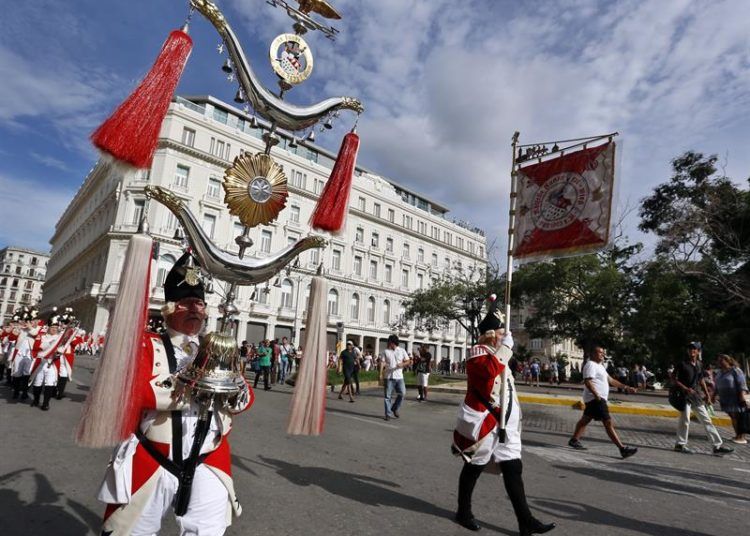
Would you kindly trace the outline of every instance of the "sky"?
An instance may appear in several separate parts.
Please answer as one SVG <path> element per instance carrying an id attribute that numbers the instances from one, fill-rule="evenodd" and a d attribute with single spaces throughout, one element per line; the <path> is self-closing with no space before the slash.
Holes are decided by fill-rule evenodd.
<path id="1" fill-rule="evenodd" d="M 747 149 L 750 119 L 750 2 L 746 0 L 704 1 L 676 0 L 525 0 L 330 0 L 344 18 L 334 24 L 341 32 L 334 43 L 314 31 L 305 36 L 316 58 L 311 78 L 287 95 L 296 104 L 307 104 L 338 95 L 356 95 L 366 106 L 358 128 L 361 139 L 359 164 L 448 206 L 453 217 L 465 219 L 484 229 L 499 253 L 505 250 L 512 134 L 520 130 L 522 143 L 579 137 L 617 131 L 621 145 L 616 210 L 624 216 L 624 231 L 634 240 L 652 240 L 637 232 L 639 201 L 670 175 L 670 160 L 687 150 L 719 155 L 727 175 L 743 182 L 750 174 L 750 153 Z M 11 3 L 0 18 L 0 235 L 0 247 L 11 244 L 48 250 L 55 223 L 98 158 L 87 136 L 127 96 L 150 67 L 170 29 L 180 27 L 187 14 L 186 0 L 28 0 Z M 262 0 L 219 0 L 219 4 L 267 87 L 277 87 L 267 59 L 269 44 L 276 35 L 291 31 L 291 19 Z M 190 28 L 195 45 L 177 94 L 209 94 L 231 103 L 236 89 L 219 70 L 223 58 L 215 51 L 220 39 L 208 22 L 196 15 Z M 344 113 L 335 129 L 318 137 L 317 143 L 335 152 L 354 117 Z"/>

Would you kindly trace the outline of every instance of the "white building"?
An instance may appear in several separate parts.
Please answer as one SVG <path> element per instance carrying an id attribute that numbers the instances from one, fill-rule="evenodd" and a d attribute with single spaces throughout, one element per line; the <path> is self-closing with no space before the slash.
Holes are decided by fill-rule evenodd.
<path id="1" fill-rule="evenodd" d="M 235 238 L 243 228 L 223 204 L 222 174 L 240 151 L 262 152 L 261 129 L 250 128 L 250 117 L 213 97 L 175 98 L 163 123 L 159 145 L 150 171 L 128 179 L 100 162 L 94 167 L 55 227 L 44 302 L 73 306 L 85 329 L 104 330 L 118 283 L 127 244 L 147 206 L 147 218 L 159 250 L 153 270 L 151 305 L 155 313 L 163 302 L 162 283 L 169 268 L 181 253 L 181 241 L 174 239 L 177 220 L 164 206 L 152 201 L 146 204 L 142 188 L 148 184 L 165 186 L 185 201 L 219 247 L 236 252 Z M 380 350 L 402 311 L 402 302 L 416 289 L 429 285 L 432 277 L 457 267 L 486 268 L 486 239 L 481 231 L 446 220 L 447 207 L 358 167 L 354 179 L 345 234 L 332 238 L 329 248 L 304 252 L 289 270 L 263 287 L 241 287 L 236 303 L 240 309 L 238 339 L 251 341 L 286 336 L 304 346 L 304 320 L 309 284 L 315 269 L 322 261 L 329 284 L 330 349 L 342 324 L 344 336 L 367 348 Z M 284 169 L 289 182 L 288 204 L 274 223 L 252 229 L 250 236 L 255 243 L 247 254 L 261 257 L 279 250 L 310 232 L 308 221 L 336 157 L 311 143 L 293 147 L 283 132 L 281 142 L 271 154 Z M 444 331 L 431 333 L 402 329 L 401 339 L 432 344 L 434 356 L 458 358 L 468 339 L 460 326 L 452 325 Z M 209 329 L 216 329 L 219 295 L 209 296 Z"/>
<path id="2" fill-rule="evenodd" d="M 567 360 L 566 374 L 570 375 L 573 370 L 582 371 L 584 350 L 577 346 L 572 339 L 564 339 L 557 341 L 546 338 L 531 338 L 525 328 L 524 322 L 533 312 L 527 307 L 521 307 L 511 315 L 511 327 L 516 347 L 522 346 L 531 353 L 531 359 L 537 359 L 543 363 L 547 363 L 561 355 L 565 356 Z"/>
<path id="3" fill-rule="evenodd" d="M 40 301 L 42 294 L 42 285 L 44 281 L 49 255 L 46 253 L 22 247 L 9 246 L 0 250 L 0 317 L 3 323 L 9 320 L 17 309 L 23 306 L 34 306 Z"/>

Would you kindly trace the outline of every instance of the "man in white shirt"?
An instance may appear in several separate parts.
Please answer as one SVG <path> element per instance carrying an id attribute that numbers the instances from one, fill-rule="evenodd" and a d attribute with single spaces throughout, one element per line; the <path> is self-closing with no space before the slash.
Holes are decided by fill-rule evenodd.
<path id="1" fill-rule="evenodd" d="M 574 433 L 568 444 L 574 449 L 586 450 L 580 440 L 587 425 L 593 420 L 602 421 L 610 440 L 619 448 L 622 458 L 630 457 L 637 452 L 637 448 L 624 445 L 621 441 L 614 427 L 613 421 L 609 413 L 607 402 L 610 385 L 623 389 L 631 394 L 637 391 L 633 388 L 625 385 L 610 376 L 603 364 L 605 352 L 601 346 L 595 346 L 593 357 L 584 364 L 583 371 L 584 385 L 583 398 L 585 407 L 583 415 L 576 425 Z"/>
<path id="2" fill-rule="evenodd" d="M 381 363 L 380 376 L 384 381 L 385 395 L 384 399 L 385 419 L 387 422 L 392 417 L 399 418 L 399 409 L 405 395 L 405 385 L 403 377 L 403 369 L 411 363 L 411 361 L 406 351 L 399 346 L 399 338 L 395 335 L 391 335 L 388 339 L 387 348 L 384 352 L 383 359 Z M 395 388 L 397 395 L 395 402 L 391 403 L 391 398 Z"/>

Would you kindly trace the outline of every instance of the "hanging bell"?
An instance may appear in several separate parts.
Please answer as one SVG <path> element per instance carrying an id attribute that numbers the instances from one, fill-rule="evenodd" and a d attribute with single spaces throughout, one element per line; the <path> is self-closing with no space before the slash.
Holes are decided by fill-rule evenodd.
<path id="1" fill-rule="evenodd" d="M 298 146 L 298 145 L 294 136 L 292 136 L 288 144 L 288 147 L 291 148 L 297 148 Z"/>
<path id="2" fill-rule="evenodd" d="M 174 240 L 183 240 L 184 238 L 184 236 L 180 227 L 176 227 L 175 230 L 173 237 Z"/>
<path id="3" fill-rule="evenodd" d="M 231 62 L 229 58 L 227 58 L 221 68 L 223 72 L 228 73 L 232 73 L 233 69 L 232 68 Z"/>
<path id="4" fill-rule="evenodd" d="M 555 152 L 559 151 L 559 147 L 557 143 L 555 143 L 550 151 Z"/>
<path id="5" fill-rule="evenodd" d="M 258 129 L 259 127 L 259 125 L 256 117 L 254 116 L 253 115 L 250 121 L 250 128 L 253 129 Z"/>
<path id="6" fill-rule="evenodd" d="M 238 89 L 234 98 L 234 102 L 241 104 L 245 102 L 245 99 L 243 93 L 241 89 Z"/>
<path id="7" fill-rule="evenodd" d="M 312 142 L 316 141 L 315 140 L 315 134 L 314 130 L 311 130 L 307 137 L 306 136 L 307 141 Z"/>
<path id="8" fill-rule="evenodd" d="M 324 128 L 329 130 L 333 128 L 332 121 L 332 120 L 329 116 L 323 125 Z"/>
<path id="9" fill-rule="evenodd" d="M 280 288 L 281 286 L 281 281 L 280 277 L 277 277 L 275 281 L 273 286 L 277 288 Z"/>
<path id="10" fill-rule="evenodd" d="M 252 301 L 254 301 L 256 297 L 257 293 L 257 289 L 254 289 L 249 298 Z"/>

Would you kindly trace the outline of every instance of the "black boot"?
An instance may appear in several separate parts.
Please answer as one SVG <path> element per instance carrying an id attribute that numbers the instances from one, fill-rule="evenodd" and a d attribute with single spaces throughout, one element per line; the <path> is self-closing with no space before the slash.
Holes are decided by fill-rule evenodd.
<path id="1" fill-rule="evenodd" d="M 533 534 L 540 534 L 545 533 L 555 528 L 555 523 L 544 524 L 534 518 L 530 511 L 526 498 L 522 474 L 522 461 L 518 459 L 501 462 L 500 465 L 506 490 L 511 501 L 519 526 L 519 532 L 521 536 L 529 536 Z"/>
<path id="2" fill-rule="evenodd" d="M 58 400 L 62 399 L 64 395 L 65 389 L 68 379 L 67 377 L 62 377 L 58 379 L 58 383 L 56 391 L 56 397 Z"/>
<path id="3" fill-rule="evenodd" d="M 40 398 L 42 393 L 43 388 L 40 386 L 33 386 L 32 390 L 33 392 L 33 400 L 31 404 L 31 407 L 38 407 L 40 402 Z"/>
<path id="4" fill-rule="evenodd" d="M 12 398 L 14 399 L 18 399 L 20 395 L 21 387 L 21 377 L 12 377 L 11 379 L 11 383 L 13 390 Z"/>
<path id="5" fill-rule="evenodd" d="M 30 375 L 26 375 L 19 378 L 20 382 L 21 400 L 26 400 L 29 398 L 28 393 Z"/>
<path id="6" fill-rule="evenodd" d="M 56 386 L 44 386 L 44 396 L 42 405 L 40 409 L 47 411 L 49 408 L 49 402 L 51 398 L 52 398 L 56 391 Z"/>
<path id="7" fill-rule="evenodd" d="M 455 516 L 455 520 L 462 526 L 473 531 L 477 531 L 481 528 L 477 523 L 472 512 L 471 505 L 472 494 L 477 481 L 484 469 L 486 465 L 474 465 L 469 463 L 465 463 L 459 478 L 458 503 L 458 510 Z"/>

